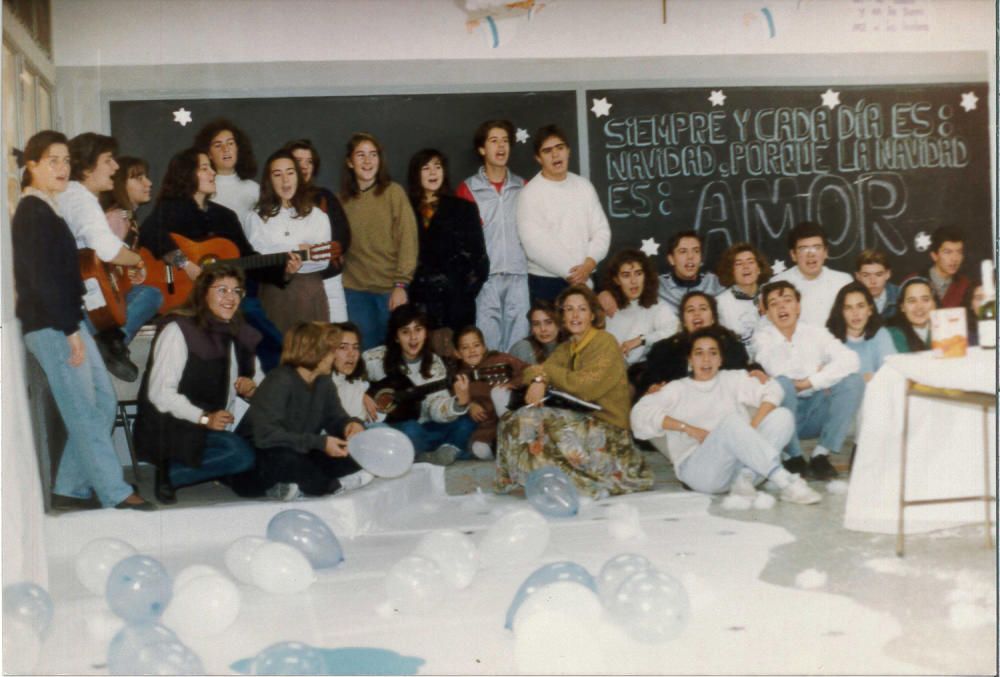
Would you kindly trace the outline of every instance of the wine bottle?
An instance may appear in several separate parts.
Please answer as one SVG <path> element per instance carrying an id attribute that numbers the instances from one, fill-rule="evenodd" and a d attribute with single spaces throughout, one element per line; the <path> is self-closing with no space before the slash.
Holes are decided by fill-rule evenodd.
<path id="1" fill-rule="evenodd" d="M 983 296 L 983 300 L 977 311 L 977 329 L 979 345 L 985 349 L 996 349 L 997 341 L 996 308 L 996 290 L 994 282 L 994 268 L 992 260 L 983 260 L 981 267 L 981 273 Z"/>

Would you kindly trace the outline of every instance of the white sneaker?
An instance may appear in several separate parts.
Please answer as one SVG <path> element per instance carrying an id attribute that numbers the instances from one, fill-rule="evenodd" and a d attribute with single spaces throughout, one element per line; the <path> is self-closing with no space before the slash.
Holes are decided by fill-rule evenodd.
<path id="1" fill-rule="evenodd" d="M 754 484 L 754 474 L 752 470 L 745 468 L 739 471 L 736 477 L 731 484 L 729 491 L 730 495 L 739 496 L 754 499 L 757 495 L 757 491 Z"/>
<path id="2" fill-rule="evenodd" d="M 477 459 L 488 460 L 493 458 L 493 453 L 490 445 L 484 442 L 474 442 L 471 446 L 471 452 Z"/>
<path id="3" fill-rule="evenodd" d="M 357 489 L 366 485 L 374 480 L 374 475 L 363 469 L 356 472 L 339 478 L 341 489 L 344 491 Z M 341 493 L 339 491 L 335 493 Z"/>
<path id="4" fill-rule="evenodd" d="M 297 483 L 276 483 L 265 492 L 267 497 L 283 501 L 293 501 L 301 496 L 301 492 Z"/>
<path id="5" fill-rule="evenodd" d="M 793 481 L 781 491 L 780 496 L 781 500 L 804 505 L 817 503 L 821 501 L 821 495 L 808 486 L 806 482 L 798 475 L 793 475 Z"/>

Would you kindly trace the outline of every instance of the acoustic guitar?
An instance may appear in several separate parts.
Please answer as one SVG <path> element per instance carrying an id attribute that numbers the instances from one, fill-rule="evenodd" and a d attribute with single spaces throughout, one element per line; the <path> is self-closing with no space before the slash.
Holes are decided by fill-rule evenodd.
<path id="1" fill-rule="evenodd" d="M 239 250 L 233 242 L 224 238 L 211 238 L 196 242 L 172 232 L 171 236 L 188 260 L 203 268 L 212 264 L 222 263 L 231 264 L 247 270 L 286 265 L 289 252 L 262 254 L 240 257 Z M 142 248 L 139 253 L 146 265 L 147 275 L 144 283 L 158 288 L 163 294 L 164 300 L 158 312 L 164 313 L 185 303 L 195 283 L 183 270 L 175 269 L 164 261 L 156 258 L 148 249 Z M 340 247 L 337 242 L 323 242 L 295 252 L 305 261 L 330 260 L 335 246 Z"/>
<path id="2" fill-rule="evenodd" d="M 371 384 L 367 393 L 374 401 L 378 412 L 384 414 L 386 422 L 395 422 L 419 418 L 422 401 L 428 394 L 448 388 L 451 382 L 449 378 L 441 379 L 417 386 L 405 375 L 393 374 Z M 508 364 L 498 364 L 472 370 L 467 376 L 473 381 L 481 381 L 496 385 L 509 382 L 512 377 L 512 366 Z"/>
<path id="3" fill-rule="evenodd" d="M 92 323 L 99 332 L 124 325 L 126 318 L 126 295 L 131 288 L 132 284 L 128 277 L 126 267 L 106 263 L 99 258 L 94 250 L 89 248 L 80 248 L 77 253 L 82 278 L 85 287 L 84 306 Z"/>

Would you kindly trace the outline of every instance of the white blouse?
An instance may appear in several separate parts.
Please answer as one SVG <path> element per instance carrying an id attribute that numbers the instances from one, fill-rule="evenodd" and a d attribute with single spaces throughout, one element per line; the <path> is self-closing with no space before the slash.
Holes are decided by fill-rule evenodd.
<path id="1" fill-rule="evenodd" d="M 317 244 L 331 241 L 331 228 L 328 216 L 320 208 L 314 207 L 308 215 L 303 218 L 297 217 L 294 208 L 281 208 L 278 214 L 265 220 L 255 211 L 249 212 L 244 223 L 244 231 L 249 241 L 256 251 L 267 254 L 298 250 L 301 244 Z M 305 261 L 298 273 L 308 273 L 319 272 L 327 268 L 329 260 Z"/>
<path id="2" fill-rule="evenodd" d="M 657 341 L 672 335 L 678 330 L 679 324 L 678 319 L 669 305 L 661 301 L 647 308 L 642 307 L 637 300 L 633 300 L 625 307 L 618 310 L 613 317 L 606 318 L 606 328 L 620 343 L 644 335 L 646 345 L 640 345 L 628 353 L 626 359 L 629 364 L 635 364 L 645 359 L 651 346 Z"/>

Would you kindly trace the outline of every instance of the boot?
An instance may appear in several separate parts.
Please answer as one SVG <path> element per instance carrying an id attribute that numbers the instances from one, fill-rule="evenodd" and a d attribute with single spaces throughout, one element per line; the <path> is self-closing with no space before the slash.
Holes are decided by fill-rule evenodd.
<path id="1" fill-rule="evenodd" d="M 138 379 L 139 369 L 130 359 L 128 349 L 124 341 L 124 334 L 121 329 L 116 328 L 98 333 L 95 337 L 96 344 L 109 372 L 117 378 L 127 382 L 133 382 Z"/>

